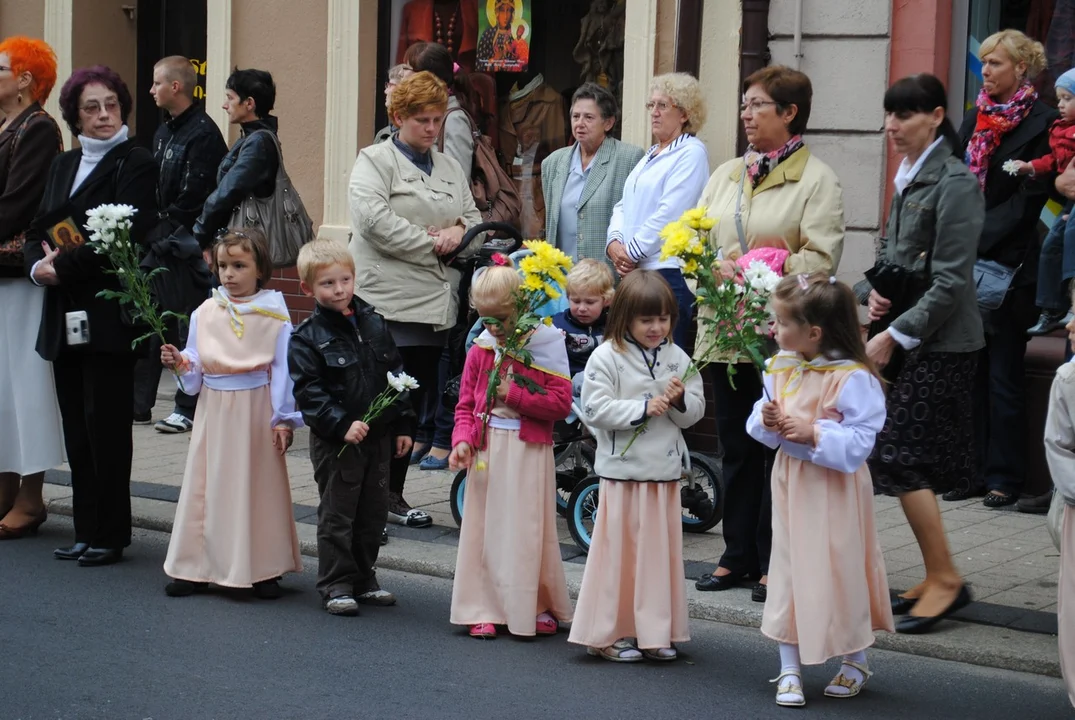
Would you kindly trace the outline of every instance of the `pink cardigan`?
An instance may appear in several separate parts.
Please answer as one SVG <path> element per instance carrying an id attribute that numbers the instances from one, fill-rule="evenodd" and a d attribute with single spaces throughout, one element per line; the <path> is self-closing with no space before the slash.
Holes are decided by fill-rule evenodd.
<path id="1" fill-rule="evenodd" d="M 531 393 L 515 383 L 511 384 L 505 404 L 521 414 L 520 440 L 547 445 L 552 445 L 554 423 L 567 417 L 570 412 L 572 396 L 572 386 L 569 380 L 532 368 L 527 368 L 520 362 L 514 362 L 512 373 L 528 377 L 546 390 L 546 394 Z M 476 449 L 485 449 L 477 445 L 482 423 L 481 415 L 486 411 L 486 396 L 489 373 L 494 366 L 495 359 L 494 350 L 474 345 L 468 352 L 461 380 L 459 399 L 455 409 L 455 425 L 452 437 L 453 447 L 462 441 Z"/>

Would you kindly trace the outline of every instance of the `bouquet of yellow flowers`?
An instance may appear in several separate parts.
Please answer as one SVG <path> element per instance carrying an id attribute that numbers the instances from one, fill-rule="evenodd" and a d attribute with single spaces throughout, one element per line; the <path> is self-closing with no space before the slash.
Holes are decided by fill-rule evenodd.
<path id="1" fill-rule="evenodd" d="M 491 409 L 494 405 L 499 385 L 505 380 L 502 368 L 506 360 L 518 361 L 529 369 L 533 363 L 533 355 L 526 347 L 530 334 L 541 324 L 552 325 L 551 317 L 542 316 L 541 309 L 551 300 L 558 299 L 562 294 L 559 288 L 566 287 L 566 273 L 572 266 L 572 260 L 560 250 L 541 240 L 528 240 L 523 245 L 530 253 L 519 261 L 519 270 L 522 274 L 522 283 L 514 295 L 514 331 L 507 334 L 490 375 L 486 391 L 486 407 Z M 514 375 L 511 380 L 532 394 L 544 394 L 545 390 L 523 375 Z M 483 420 L 481 438 L 482 443 L 488 430 L 489 415 L 487 411 Z M 489 317 L 482 317 L 481 321 L 487 325 L 501 325 L 501 320 Z M 494 256 L 494 264 L 506 264 L 507 260 L 501 256 Z"/>

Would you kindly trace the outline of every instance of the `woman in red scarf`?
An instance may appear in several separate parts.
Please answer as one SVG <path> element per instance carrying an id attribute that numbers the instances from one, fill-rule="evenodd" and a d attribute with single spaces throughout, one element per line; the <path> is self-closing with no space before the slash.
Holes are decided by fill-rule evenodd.
<path id="1" fill-rule="evenodd" d="M 1058 114 L 1039 100 L 1031 81 L 1046 67 L 1042 45 L 1016 30 L 1005 30 L 988 37 L 981 45 L 983 88 L 960 130 L 967 164 L 983 188 L 986 201 L 986 222 L 979 241 L 979 257 L 1019 269 L 1002 304 L 995 310 L 982 312 L 987 344 L 978 361 L 975 402 L 978 479 L 974 486 L 956 489 L 944 495 L 945 500 L 960 500 L 986 492 L 985 507 L 1007 506 L 1018 501 L 1027 465 L 1027 448 L 1022 430 L 1027 424 L 1024 385 L 1024 357 L 1027 341 L 1026 328 L 1036 320 L 1035 293 L 1039 218 L 1054 177 L 1016 177 L 1002 169 L 1006 160 L 1030 160 L 1048 152 L 1048 129 Z"/>

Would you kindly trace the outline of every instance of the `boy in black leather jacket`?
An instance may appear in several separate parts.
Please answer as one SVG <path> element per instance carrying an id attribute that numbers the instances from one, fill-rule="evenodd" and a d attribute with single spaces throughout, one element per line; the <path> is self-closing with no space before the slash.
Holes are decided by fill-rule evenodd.
<path id="1" fill-rule="evenodd" d="M 358 615 L 358 604 L 394 605 L 395 596 L 379 587 L 374 570 L 388 511 L 388 468 L 392 456 L 401 457 L 410 452 L 416 420 L 406 391 L 401 394 L 375 419 L 363 420 L 372 403 L 388 386 L 387 375 L 402 373 L 402 360 L 383 319 L 373 308 L 353 295 L 355 264 L 346 246 L 331 240 L 316 240 L 303 247 L 297 260 L 302 291 L 317 301 L 314 313 L 293 330 L 287 358 L 297 406 L 310 430 L 310 454 L 320 495 L 317 535 L 319 561 L 317 587 L 327 612 L 338 615 Z"/>

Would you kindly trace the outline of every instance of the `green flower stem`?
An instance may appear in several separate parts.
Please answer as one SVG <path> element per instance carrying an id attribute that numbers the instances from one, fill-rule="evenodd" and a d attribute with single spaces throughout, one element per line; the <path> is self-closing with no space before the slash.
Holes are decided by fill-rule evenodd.
<path id="1" fill-rule="evenodd" d="M 360 421 L 368 425 L 381 415 L 403 394 L 390 386 L 376 396 Z M 341 457 L 346 450 L 351 444 L 346 442 L 338 453 L 337 458 Z"/>

